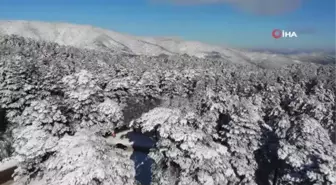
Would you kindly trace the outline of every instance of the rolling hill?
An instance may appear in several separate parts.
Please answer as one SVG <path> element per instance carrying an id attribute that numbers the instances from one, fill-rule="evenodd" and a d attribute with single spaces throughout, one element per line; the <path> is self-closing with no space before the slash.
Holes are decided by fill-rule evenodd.
<path id="1" fill-rule="evenodd" d="M 185 41 L 177 38 L 169 37 L 144 37 L 134 36 L 100 28 L 95 27 L 88 25 L 79 25 L 67 23 L 30 21 L 0 21 L 0 34 L 5 35 L 9 35 L 13 34 L 34 39 L 55 42 L 61 45 L 111 52 L 124 53 L 140 55 L 156 56 L 161 54 L 172 55 L 189 54 L 187 55 L 203 58 L 209 56 L 214 56 L 223 58 L 234 63 L 250 63 L 260 65 L 279 65 L 295 63 L 300 63 L 301 59 L 305 62 L 311 62 L 310 60 L 311 56 L 309 54 L 301 55 L 287 55 L 274 53 L 250 51 L 246 50 L 211 45 L 195 41 Z M 312 62 L 320 63 L 320 60 L 325 60 L 324 56 L 320 57 L 313 56 Z M 335 57 L 333 56 L 327 56 L 327 62 L 334 61 Z"/>

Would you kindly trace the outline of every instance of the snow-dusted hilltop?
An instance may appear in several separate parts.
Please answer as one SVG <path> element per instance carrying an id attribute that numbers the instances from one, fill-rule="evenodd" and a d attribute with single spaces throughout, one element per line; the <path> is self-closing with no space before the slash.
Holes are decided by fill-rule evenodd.
<path id="1" fill-rule="evenodd" d="M 87 25 L 78 25 L 66 23 L 52 23 L 33 21 L 0 21 L 0 34 L 13 34 L 40 40 L 55 42 L 62 45 L 72 46 L 80 48 L 95 49 L 102 51 L 109 51 L 130 53 L 140 55 L 148 55 L 153 56 L 161 54 L 173 55 L 176 54 L 185 54 L 202 58 L 208 56 L 217 57 L 221 57 L 227 60 L 235 63 L 272 64 L 284 64 L 300 62 L 300 59 L 288 57 L 288 56 L 277 54 L 270 54 L 258 52 L 253 52 L 218 46 L 215 46 L 195 41 L 186 41 L 174 38 L 139 37 L 116 32 Z"/>
<path id="2" fill-rule="evenodd" d="M 15 171 L 13 185 L 120 185 L 169 185 L 173 184 L 186 185 L 230 185 L 234 184 L 261 185 L 336 185 L 336 154 L 335 115 L 336 74 L 334 65 L 299 63 L 278 68 L 262 68 L 255 65 L 242 65 L 229 62 L 225 59 L 204 59 L 182 55 L 149 57 L 144 55 L 137 56 L 83 49 L 11 35 L 0 36 L 0 161 L 14 160 L 19 162 Z M 142 135 L 142 139 L 128 136 L 129 142 L 121 142 L 128 129 L 134 131 L 134 135 Z M 148 155 L 144 150 L 147 146 L 145 136 L 153 142 Z M 259 56 L 257 52 L 250 52 L 249 57 Z M 0 162 L 0 183 L 2 178 Z M 129 147 L 133 142 L 133 150 Z M 111 139 L 111 133 L 116 136 Z"/>
<path id="3" fill-rule="evenodd" d="M 191 42 L 175 40 L 171 38 L 167 39 L 153 38 L 145 38 L 119 33 L 117 32 L 94 27 L 87 25 L 79 25 L 64 23 L 51 23 L 32 21 L 0 21 L 0 33 L 5 34 L 15 34 L 20 36 L 49 41 L 58 43 L 58 44 L 90 49 L 109 50 L 139 54 L 151 55 L 168 54 L 181 54 L 186 53 L 195 56 L 201 56 L 208 52 L 215 51 L 221 51 L 225 52 L 225 49 L 204 44 L 197 42 Z"/>

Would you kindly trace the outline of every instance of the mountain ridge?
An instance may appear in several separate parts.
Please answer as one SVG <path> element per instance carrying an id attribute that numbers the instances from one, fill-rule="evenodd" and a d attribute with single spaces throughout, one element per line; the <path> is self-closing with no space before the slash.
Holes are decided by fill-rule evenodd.
<path id="1" fill-rule="evenodd" d="M 197 41 L 186 41 L 175 37 L 153 37 L 135 36 L 127 34 L 88 25 L 75 24 L 63 22 L 48 22 L 36 21 L 14 20 L 0 20 L 0 35 L 16 35 L 33 39 L 54 42 L 62 45 L 88 49 L 92 49 L 104 51 L 141 55 L 156 56 L 162 54 L 173 55 L 186 54 L 197 57 L 202 58 L 210 56 L 215 52 L 217 57 L 223 57 L 234 63 L 248 64 L 252 63 L 257 65 L 265 63 L 273 65 L 282 65 L 302 62 L 300 58 L 303 58 L 303 62 L 310 62 L 310 55 L 298 56 L 300 55 L 287 55 L 280 53 L 271 53 L 245 50 L 207 44 Z M 315 55 L 311 62 L 317 63 L 321 60 L 323 64 L 334 61 L 335 57 L 320 55 L 317 58 Z"/>
<path id="2" fill-rule="evenodd" d="M 162 38 L 155 39 L 155 38 L 135 36 L 117 32 L 111 30 L 107 30 L 89 25 L 85 25 L 57 22 L 52 22 L 30 21 L 19 20 L 17 21 L 0 21 L 0 33 L 5 34 L 14 34 L 35 39 L 55 42 L 61 45 L 75 46 L 80 48 L 93 49 L 105 49 L 98 46 L 97 43 L 101 44 L 107 47 L 119 50 L 131 49 L 134 54 L 156 55 L 164 53 L 167 54 L 177 53 L 166 48 L 162 51 L 162 45 L 158 45 L 158 44 Z M 166 38 L 162 41 L 166 42 L 167 40 L 177 42 L 179 41 L 170 38 Z M 140 45 L 141 43 L 141 47 L 136 47 Z M 177 51 L 179 49 L 173 48 Z M 192 53 L 186 53 L 192 55 Z"/>

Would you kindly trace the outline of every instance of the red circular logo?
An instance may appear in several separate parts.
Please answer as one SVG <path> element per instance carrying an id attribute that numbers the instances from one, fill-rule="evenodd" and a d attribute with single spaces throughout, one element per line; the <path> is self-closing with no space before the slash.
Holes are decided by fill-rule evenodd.
<path id="1" fill-rule="evenodd" d="M 282 31 L 278 29 L 274 29 L 272 32 L 272 36 L 276 39 L 283 37 L 282 36 Z"/>

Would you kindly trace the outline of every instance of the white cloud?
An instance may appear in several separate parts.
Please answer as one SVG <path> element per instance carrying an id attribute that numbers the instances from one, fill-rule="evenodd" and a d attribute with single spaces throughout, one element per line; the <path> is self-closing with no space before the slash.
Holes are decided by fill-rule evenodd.
<path id="1" fill-rule="evenodd" d="M 154 0 L 152 1 L 159 2 L 166 2 L 177 4 L 186 5 L 209 4 L 224 3 L 229 4 L 242 10 L 253 13 L 270 15 L 275 14 L 287 13 L 296 9 L 300 6 L 303 0 Z"/>

